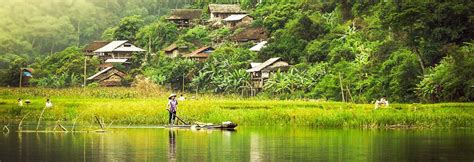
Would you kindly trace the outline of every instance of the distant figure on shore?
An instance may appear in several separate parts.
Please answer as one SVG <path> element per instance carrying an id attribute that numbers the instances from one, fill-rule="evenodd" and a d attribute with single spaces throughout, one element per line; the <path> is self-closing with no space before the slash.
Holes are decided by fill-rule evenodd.
<path id="1" fill-rule="evenodd" d="M 174 122 L 175 121 L 177 108 L 178 102 L 176 99 L 176 94 L 172 94 L 167 98 L 169 99 L 167 107 L 167 109 L 169 112 L 169 124 L 172 126 Z"/>
<path id="2" fill-rule="evenodd" d="M 48 108 L 52 108 L 53 106 L 53 105 L 49 98 L 46 100 L 46 102 L 45 107 Z"/>
<path id="3" fill-rule="evenodd" d="M 378 99 L 375 103 L 375 109 L 378 109 L 381 105 L 385 105 L 383 106 L 387 107 L 389 106 L 389 103 L 385 96 L 383 97 L 379 100 Z"/>
<path id="4" fill-rule="evenodd" d="M 17 101 L 19 107 L 22 107 L 23 106 L 23 102 L 21 98 L 18 98 Z"/>
<path id="5" fill-rule="evenodd" d="M 180 101 L 185 101 L 185 98 L 182 93 L 178 99 Z"/>

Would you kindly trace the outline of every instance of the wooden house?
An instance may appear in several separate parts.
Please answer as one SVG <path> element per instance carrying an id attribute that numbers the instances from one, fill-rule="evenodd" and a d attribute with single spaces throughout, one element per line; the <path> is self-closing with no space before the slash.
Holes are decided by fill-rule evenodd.
<path id="1" fill-rule="evenodd" d="M 235 28 L 240 27 L 247 26 L 251 24 L 253 20 L 253 18 L 246 14 L 234 14 L 229 16 L 224 19 L 223 20 L 223 21 L 227 27 L 231 28 Z"/>
<path id="2" fill-rule="evenodd" d="M 255 43 L 263 41 L 268 39 L 268 34 L 266 30 L 264 28 L 260 27 L 258 28 L 247 28 L 240 32 L 235 34 L 231 37 L 232 40 L 239 43 L 251 42 L 255 42 Z"/>
<path id="3" fill-rule="evenodd" d="M 131 58 L 133 53 L 139 52 L 143 52 L 146 51 L 142 49 L 135 46 L 128 41 L 126 40 L 119 40 L 117 41 L 113 41 L 102 47 L 94 51 L 93 50 L 94 55 L 98 57 L 104 62 L 109 59 L 129 59 Z"/>
<path id="4" fill-rule="evenodd" d="M 33 76 L 34 69 L 32 68 L 20 68 L 20 74 L 19 87 L 30 86 L 30 80 Z"/>
<path id="5" fill-rule="evenodd" d="M 217 20 L 221 20 L 226 18 L 234 14 L 244 14 L 247 12 L 241 9 L 239 4 L 209 4 L 208 8 L 210 13 L 210 21 Z"/>
<path id="6" fill-rule="evenodd" d="M 100 86 L 105 86 L 109 87 L 114 86 L 122 86 L 123 79 L 128 75 L 124 72 L 115 68 L 116 67 L 108 67 L 88 78 L 86 80 L 98 82 Z"/>
<path id="7" fill-rule="evenodd" d="M 184 55 L 184 57 L 192 60 L 202 62 L 208 59 L 210 55 L 214 50 L 214 48 L 207 46 L 200 48 L 194 51 L 189 54 Z"/>
<path id="8" fill-rule="evenodd" d="M 83 51 L 86 56 L 90 56 L 90 57 L 94 56 L 94 51 L 110 43 L 110 41 L 95 41 L 91 43 L 86 46 L 83 50 Z"/>
<path id="9" fill-rule="evenodd" d="M 190 27 L 194 25 L 199 23 L 201 18 L 202 12 L 202 10 L 200 9 L 175 9 L 171 10 L 170 16 L 166 18 L 168 20 L 174 23 L 179 27 Z"/>
<path id="10" fill-rule="evenodd" d="M 251 63 L 251 69 L 246 70 L 246 72 L 250 73 L 251 77 L 251 86 L 255 89 L 260 90 L 264 87 L 265 81 L 269 79 L 273 73 L 279 70 L 282 71 L 286 71 L 289 69 L 290 65 L 286 62 L 282 61 L 281 58 L 277 57 L 278 58 L 271 58 L 262 63 Z"/>
<path id="11" fill-rule="evenodd" d="M 180 47 L 174 43 L 169 46 L 163 49 L 164 52 L 166 56 L 172 58 L 176 58 L 176 57 L 184 55 L 187 51 L 188 53 L 188 47 Z"/>

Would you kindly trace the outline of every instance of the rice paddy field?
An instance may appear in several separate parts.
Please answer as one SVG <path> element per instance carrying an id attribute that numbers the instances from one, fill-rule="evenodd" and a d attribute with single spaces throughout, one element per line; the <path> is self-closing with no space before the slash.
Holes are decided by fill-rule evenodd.
<path id="1" fill-rule="evenodd" d="M 202 122 L 219 123 L 225 121 L 231 121 L 243 126 L 277 126 L 329 128 L 470 128 L 474 127 L 474 103 L 404 104 L 391 103 L 389 107 L 384 107 L 374 110 L 374 104 L 361 104 L 308 100 L 274 100 L 255 97 L 250 98 L 228 95 L 220 95 L 184 94 L 187 100 L 179 102 L 177 115 L 187 122 Z M 44 123 L 60 121 L 69 125 L 73 123 L 84 126 L 97 126 L 95 116 L 99 117 L 107 126 L 126 125 L 165 125 L 168 121 L 168 112 L 166 111 L 167 97 L 170 93 L 166 90 L 155 87 L 137 87 L 133 88 L 80 88 L 58 89 L 28 88 L 0 88 L 0 124 L 6 125 L 17 124 L 23 119 L 25 123 L 36 123 L 44 107 L 46 99 L 50 98 L 54 104 L 53 108 L 45 109 L 42 119 Z M 17 98 L 31 101 L 31 104 L 25 104 L 21 107 L 17 106 Z"/>

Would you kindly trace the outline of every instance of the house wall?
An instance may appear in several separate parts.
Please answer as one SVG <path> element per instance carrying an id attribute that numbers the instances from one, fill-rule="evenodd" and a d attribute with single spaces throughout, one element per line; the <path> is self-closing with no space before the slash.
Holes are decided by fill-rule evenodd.
<path id="1" fill-rule="evenodd" d="M 117 75 L 113 75 L 108 78 L 104 80 L 100 81 L 100 85 L 103 86 L 108 86 L 106 87 L 115 86 L 121 86 L 122 84 L 122 77 L 121 77 Z"/>
<path id="2" fill-rule="evenodd" d="M 180 51 L 176 49 L 174 50 L 169 52 L 165 52 L 166 56 L 171 57 L 169 58 L 174 58 L 178 57 L 180 52 L 178 52 Z"/>
<path id="3" fill-rule="evenodd" d="M 192 22 L 188 19 L 181 19 L 177 20 L 169 20 L 174 23 L 179 27 L 187 27 L 192 26 L 191 23 Z"/>
<path id="4" fill-rule="evenodd" d="M 207 60 L 207 58 L 199 57 L 191 57 L 193 58 L 189 58 L 194 61 L 203 62 Z"/>
<path id="5" fill-rule="evenodd" d="M 229 16 L 233 14 L 231 13 L 212 13 L 210 17 L 210 19 L 224 19 Z"/>
<path id="6" fill-rule="evenodd" d="M 130 59 L 132 55 L 132 53 L 102 53 L 98 55 L 99 59 L 102 59 L 100 60 L 104 61 L 108 59 Z"/>

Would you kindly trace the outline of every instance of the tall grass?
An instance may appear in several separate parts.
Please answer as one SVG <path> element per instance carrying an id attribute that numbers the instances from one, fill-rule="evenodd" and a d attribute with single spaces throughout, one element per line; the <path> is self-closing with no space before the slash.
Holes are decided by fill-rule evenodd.
<path id="1" fill-rule="evenodd" d="M 411 104 L 392 104 L 388 107 L 375 110 L 373 104 L 355 104 L 336 102 L 321 102 L 297 100 L 263 100 L 256 98 L 235 98 L 227 96 L 205 95 L 192 99 L 188 95 L 188 100 L 179 103 L 178 114 L 182 119 L 191 122 L 196 121 L 218 123 L 225 121 L 232 121 L 241 125 L 252 126 L 287 126 L 326 127 L 336 128 L 341 127 L 369 128 L 386 127 L 410 127 L 425 128 L 442 127 L 447 128 L 474 127 L 474 103 Z M 168 115 L 165 109 L 169 92 L 158 89 L 118 88 L 107 88 L 85 89 L 76 88 L 68 89 L 39 89 L 27 88 L 22 90 L 16 89 L 0 89 L 0 119 L 3 124 L 17 121 L 28 112 L 32 113 L 26 120 L 35 121 L 39 118 L 39 114 L 44 105 L 45 97 L 51 97 L 55 108 L 45 110 L 43 121 L 55 121 L 60 119 L 66 122 L 76 121 L 82 125 L 94 125 L 95 121 L 94 116 L 100 116 L 107 124 L 120 125 L 160 125 L 167 124 Z M 32 103 L 27 107 L 17 108 L 15 99 L 20 94 L 30 99 Z"/>

